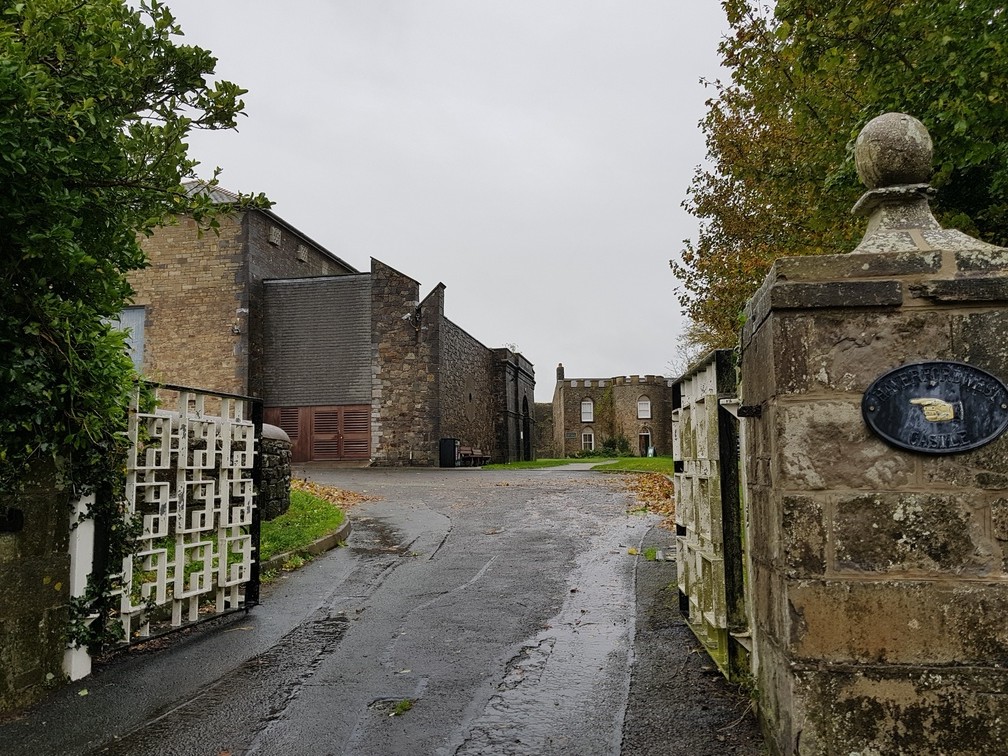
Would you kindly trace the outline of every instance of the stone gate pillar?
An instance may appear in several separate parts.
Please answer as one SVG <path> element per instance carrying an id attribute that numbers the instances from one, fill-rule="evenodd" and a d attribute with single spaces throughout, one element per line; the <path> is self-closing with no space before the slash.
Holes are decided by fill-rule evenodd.
<path id="1" fill-rule="evenodd" d="M 851 254 L 780 259 L 747 307 L 741 354 L 741 403 L 746 419 L 747 512 L 755 670 L 761 719 L 776 753 L 847 754 L 1003 753 L 1008 741 L 1008 433 L 1008 395 L 1002 382 L 1008 379 L 1008 251 L 939 227 L 928 208 L 931 142 L 922 124 L 906 115 L 888 113 L 867 125 L 856 145 L 858 172 L 869 189 L 854 210 L 869 217 L 866 237 Z"/>

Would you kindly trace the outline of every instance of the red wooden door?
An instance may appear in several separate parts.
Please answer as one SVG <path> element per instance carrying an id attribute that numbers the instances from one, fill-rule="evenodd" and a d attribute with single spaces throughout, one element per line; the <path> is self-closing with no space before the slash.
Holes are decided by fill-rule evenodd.
<path id="1" fill-rule="evenodd" d="M 370 456 L 370 405 L 346 405 L 291 408 L 267 408 L 264 413 L 264 421 L 281 427 L 289 435 L 293 443 L 292 461 L 296 463 L 310 461 L 368 460 Z"/>

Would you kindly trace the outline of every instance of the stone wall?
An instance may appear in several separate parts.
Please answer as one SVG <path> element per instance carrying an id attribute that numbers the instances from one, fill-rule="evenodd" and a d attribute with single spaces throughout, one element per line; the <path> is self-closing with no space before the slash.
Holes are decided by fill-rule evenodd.
<path id="1" fill-rule="evenodd" d="M 440 327 L 441 345 L 438 379 L 440 420 L 437 431 L 438 437 L 457 438 L 462 445 L 480 449 L 483 453 L 495 455 L 495 393 L 494 368 L 491 350 L 445 317 Z"/>
<path id="2" fill-rule="evenodd" d="M 263 520 L 271 520 L 286 512 L 290 504 L 290 493 L 292 446 L 289 436 L 281 429 L 273 425 L 263 424 L 259 447 L 261 471 L 261 483 L 258 495 L 258 505 Z"/>
<path id="3" fill-rule="evenodd" d="M 547 459 L 552 459 L 560 456 L 554 437 L 553 403 L 538 402 L 533 405 L 536 422 L 536 431 L 535 442 L 536 458 Z"/>
<path id="4" fill-rule="evenodd" d="M 134 302 L 145 307 L 143 372 L 150 380 L 203 388 L 228 393 L 245 394 L 247 390 L 248 352 L 248 304 L 245 292 L 244 230 L 241 213 L 221 217 L 219 234 L 204 232 L 201 237 L 192 218 L 182 217 L 176 224 L 158 229 L 151 237 L 141 240 L 149 262 L 148 268 L 130 273 L 129 280 L 135 291 Z"/>
<path id="5" fill-rule="evenodd" d="M 420 304 L 418 282 L 373 258 L 371 275 L 372 337 L 372 460 L 376 465 L 437 465 L 437 440 L 440 436 L 437 418 L 438 397 L 436 381 L 440 351 L 440 326 L 443 318 L 444 288 L 441 284 Z"/>
<path id="6" fill-rule="evenodd" d="M 761 717 L 777 753 L 996 753 L 1008 742 L 1008 638 L 1004 619 L 1008 612 L 1008 434 L 976 450 L 950 455 L 924 455 L 885 444 L 862 419 L 861 398 L 874 379 L 903 364 L 931 360 L 961 361 L 1008 379 L 1008 252 L 956 238 L 958 244 L 941 249 L 947 240 L 926 230 L 915 238 L 916 250 L 778 260 L 748 308 L 742 351 L 742 404 L 762 411 L 744 424 L 755 650 Z"/>
<path id="7" fill-rule="evenodd" d="M 0 713 L 16 709 L 41 698 L 47 688 L 59 685 L 63 680 L 62 666 L 68 635 L 69 566 L 70 560 L 68 549 L 70 506 L 68 493 L 55 486 L 57 475 L 51 465 L 37 468 L 26 483 L 23 492 L 0 498 L 0 514 L 23 523 L 15 532 L 0 532 L 0 687 Z"/>

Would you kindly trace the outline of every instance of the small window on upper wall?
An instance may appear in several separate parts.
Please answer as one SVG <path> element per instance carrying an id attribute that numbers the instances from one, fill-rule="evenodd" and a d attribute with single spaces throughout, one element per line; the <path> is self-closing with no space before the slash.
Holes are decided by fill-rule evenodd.
<path id="1" fill-rule="evenodd" d="M 140 372 L 142 368 L 144 348 L 145 312 L 145 306 L 131 306 L 123 309 L 118 317 L 110 322 L 116 328 L 126 332 L 126 343 L 129 354 L 136 370 Z"/>
<path id="2" fill-rule="evenodd" d="M 643 396 L 638 399 L 637 406 L 637 413 L 638 419 L 651 419 L 651 404 L 650 400 L 647 396 Z"/>
<path id="3" fill-rule="evenodd" d="M 280 246 L 282 239 L 282 233 L 280 228 L 276 226 L 271 226 L 269 229 L 269 243 L 276 246 Z"/>
<path id="4" fill-rule="evenodd" d="M 581 422 L 593 422 L 593 401 L 590 399 L 586 399 L 581 402 Z"/>

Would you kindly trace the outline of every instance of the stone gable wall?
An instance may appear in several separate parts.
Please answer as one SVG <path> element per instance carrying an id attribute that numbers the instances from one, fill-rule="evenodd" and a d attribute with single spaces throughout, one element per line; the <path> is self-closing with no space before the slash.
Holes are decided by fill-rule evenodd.
<path id="1" fill-rule="evenodd" d="M 372 314 L 372 459 L 376 465 L 433 465 L 437 463 L 437 441 L 440 431 L 438 420 L 437 374 L 440 351 L 440 327 L 443 316 L 443 288 L 437 287 L 421 306 L 419 302 L 419 283 L 377 260 L 372 260 L 371 290 Z"/>
<path id="2" fill-rule="evenodd" d="M 263 279 L 340 275 L 354 272 L 313 242 L 267 214 L 256 210 L 223 216 L 218 235 L 212 231 L 199 232 L 193 219 L 186 217 L 140 241 L 149 261 L 149 266 L 128 276 L 136 292 L 135 304 L 145 306 L 144 373 L 152 380 L 223 392 L 263 396 L 262 366 L 265 347 Z M 270 235 L 275 228 L 280 237 Z"/>

